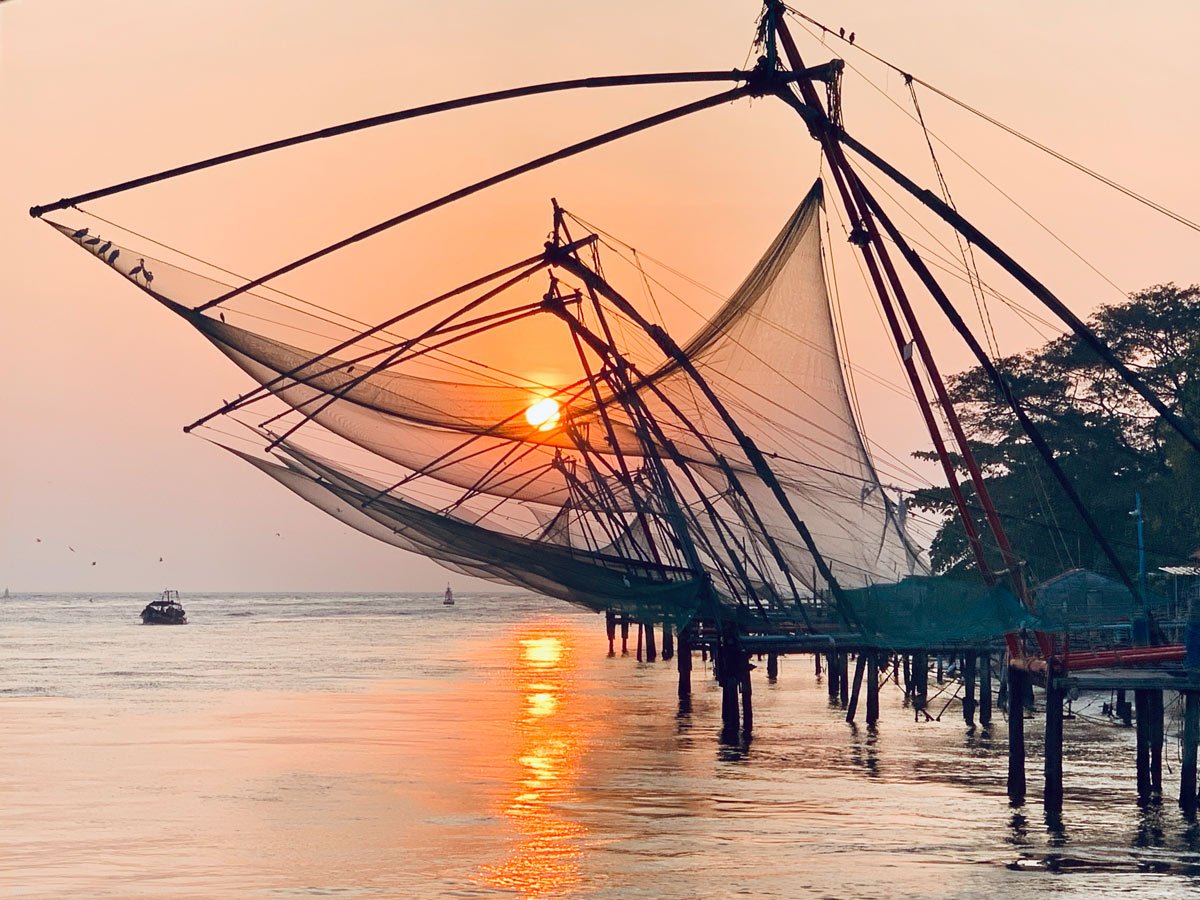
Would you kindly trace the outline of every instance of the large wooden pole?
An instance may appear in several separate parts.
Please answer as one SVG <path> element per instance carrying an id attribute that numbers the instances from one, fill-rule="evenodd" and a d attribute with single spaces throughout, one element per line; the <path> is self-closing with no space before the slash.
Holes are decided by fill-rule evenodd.
<path id="1" fill-rule="evenodd" d="M 1024 730 L 1024 702 L 1026 673 L 1012 665 L 1010 661 L 1006 668 L 1008 687 L 1008 771 L 1007 786 L 1010 802 L 1016 805 L 1023 803 L 1026 791 Z"/>
<path id="2" fill-rule="evenodd" d="M 860 652 L 857 657 L 853 679 L 853 685 L 849 697 L 848 706 L 845 718 L 847 723 L 854 723 L 867 661 L 867 654 Z"/>
<path id="3" fill-rule="evenodd" d="M 979 723 L 985 727 L 990 726 L 992 717 L 991 654 L 989 650 L 979 656 Z"/>
<path id="4" fill-rule="evenodd" d="M 1138 798 L 1140 803 L 1147 803 L 1151 797 L 1150 754 L 1150 720 L 1151 716 L 1149 690 L 1138 690 L 1134 691 L 1134 699 L 1136 723 L 1136 770 Z"/>
<path id="5" fill-rule="evenodd" d="M 1047 680 L 1045 729 L 1044 784 L 1043 803 L 1047 814 L 1056 817 L 1061 813 L 1063 800 L 1063 720 L 1064 692 L 1052 667 Z"/>
<path id="6" fill-rule="evenodd" d="M 1184 692 L 1184 723 L 1182 741 L 1181 777 L 1179 803 L 1185 817 L 1191 822 L 1196 818 L 1198 797 L 1197 792 L 1197 753 L 1200 742 L 1200 693 L 1193 691 Z"/>
<path id="7" fill-rule="evenodd" d="M 963 655 L 962 673 L 964 688 L 964 695 L 962 707 L 964 722 L 968 727 L 973 728 L 975 724 L 976 701 L 975 696 L 976 661 L 978 656 L 973 652 L 969 651 Z"/>
<path id="8" fill-rule="evenodd" d="M 866 676 L 867 680 L 867 695 L 866 724 L 870 727 L 875 726 L 879 718 L 879 669 L 878 656 L 874 653 L 868 653 L 868 664 Z"/>

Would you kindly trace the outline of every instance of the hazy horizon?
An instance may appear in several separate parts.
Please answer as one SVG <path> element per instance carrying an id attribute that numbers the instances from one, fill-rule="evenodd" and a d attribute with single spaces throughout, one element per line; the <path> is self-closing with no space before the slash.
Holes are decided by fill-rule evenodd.
<path id="1" fill-rule="evenodd" d="M 532 2 L 456 4 L 452 18 L 438 5 L 202 2 L 42 2 L 0 3 L 0 99 L 8 138 L 0 149 L 0 240 L 7 251 L 0 286 L 7 314 L 0 358 L 0 410 L 4 419 L 0 584 L 23 593 L 119 593 L 203 584 L 213 592 L 437 591 L 449 579 L 464 590 L 498 590 L 356 534 L 180 428 L 248 386 L 243 375 L 186 328 L 26 214 L 29 206 L 238 148 L 370 115 L 486 90 L 585 75 L 740 67 L 747 58 L 760 5 L 756 2 L 612 3 L 596 8 Z M 404 304 L 541 248 L 551 197 L 725 294 L 737 285 L 819 173 L 817 148 L 796 115 L 764 97 L 695 116 L 516 180 L 291 274 L 279 286 L 374 322 Z M 1085 164 L 1194 219 L 1200 210 L 1200 179 L 1194 178 L 1200 107 L 1185 93 L 1200 80 L 1200 59 L 1192 49 L 1200 7 L 1178 0 L 1137 10 L 1081 3 L 980 6 L 938 0 L 915 8 L 819 0 L 803 10 L 855 33 L 859 44 Z M 561 146 L 714 91 L 697 85 L 593 91 L 518 101 L 326 141 L 97 201 L 91 211 L 239 272 L 259 273 L 441 193 Z M 1153 283 L 1199 281 L 1200 238 L 921 91 L 927 125 L 1116 284 L 1110 286 L 939 144 L 937 150 L 958 207 L 1082 314 Z M 936 183 L 903 79 L 833 39 L 825 45 L 793 25 L 805 62 L 847 58 L 843 100 L 846 129 L 930 186 Z M 872 304 L 837 231 L 832 234 L 853 358 L 890 380 L 901 380 Z M 857 385 L 870 438 L 902 459 L 929 444 L 917 413 L 865 377 Z M 1003 352 L 1039 345 L 1050 332 L 996 303 L 989 307 Z M 532 373 L 553 362 L 552 347 L 497 345 L 503 363 Z M 945 373 L 969 366 L 968 355 L 938 321 L 929 325 Z M 951 281 L 973 324 L 979 321 L 968 293 Z M 988 271 L 984 277 L 1012 297 L 1018 289 Z"/>

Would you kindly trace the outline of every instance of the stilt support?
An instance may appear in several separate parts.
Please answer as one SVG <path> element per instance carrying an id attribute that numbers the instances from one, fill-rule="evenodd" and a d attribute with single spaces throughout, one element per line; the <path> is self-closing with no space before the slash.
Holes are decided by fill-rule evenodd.
<path id="1" fill-rule="evenodd" d="M 677 670 L 678 674 L 678 695 L 681 700 L 689 698 L 691 694 L 691 682 L 692 660 L 691 638 L 689 629 L 685 628 L 679 631 L 678 638 Z"/>
<path id="2" fill-rule="evenodd" d="M 1008 735 L 1009 739 L 1008 754 L 1008 774 L 1007 785 L 1010 802 L 1016 805 L 1024 802 L 1026 790 L 1024 730 L 1024 682 L 1027 677 L 1025 673 L 1011 665 L 1006 666 L 1008 689 Z"/>
<path id="3" fill-rule="evenodd" d="M 976 702 L 975 693 L 976 665 L 977 655 L 972 652 L 966 652 L 963 657 L 962 675 L 963 679 L 964 691 L 962 710 L 964 721 L 968 728 L 974 728 L 975 724 Z"/>
<path id="4" fill-rule="evenodd" d="M 992 689 L 991 666 L 992 660 L 990 651 L 979 655 L 979 721 L 982 726 L 986 727 L 990 726 L 992 717 Z"/>
<path id="5" fill-rule="evenodd" d="M 1200 744 L 1200 693 L 1191 691 L 1184 693 L 1184 717 L 1182 741 L 1182 755 L 1179 803 L 1185 817 L 1191 822 L 1196 818 L 1198 801 L 1197 790 L 1197 751 Z"/>
<path id="6" fill-rule="evenodd" d="M 1151 704 L 1148 690 L 1135 690 L 1134 697 L 1136 724 L 1136 765 L 1138 800 L 1142 803 L 1148 802 L 1151 797 L 1150 758 L 1150 732 Z"/>
<path id="7" fill-rule="evenodd" d="M 1063 799 L 1063 710 L 1065 695 L 1052 669 L 1047 685 L 1046 700 L 1044 773 L 1045 779 L 1043 800 L 1046 814 L 1056 817 L 1061 814 Z"/>
<path id="8" fill-rule="evenodd" d="M 860 653 L 857 658 L 854 671 L 853 684 L 849 697 L 847 712 L 845 718 L 846 722 L 853 723 L 856 715 L 867 659 L 867 654 Z"/>
<path id="9" fill-rule="evenodd" d="M 866 724 L 870 727 L 874 727 L 879 720 L 879 682 L 878 655 L 869 652 L 866 677 L 867 681 Z"/>

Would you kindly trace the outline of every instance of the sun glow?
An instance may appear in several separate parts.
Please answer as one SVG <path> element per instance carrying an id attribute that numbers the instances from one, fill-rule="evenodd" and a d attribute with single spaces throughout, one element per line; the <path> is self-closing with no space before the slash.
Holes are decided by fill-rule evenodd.
<path id="1" fill-rule="evenodd" d="M 541 431 L 548 431 L 557 426 L 560 420 L 560 406 L 556 400 L 547 397 L 536 402 L 526 409 L 525 416 L 529 424 Z"/>

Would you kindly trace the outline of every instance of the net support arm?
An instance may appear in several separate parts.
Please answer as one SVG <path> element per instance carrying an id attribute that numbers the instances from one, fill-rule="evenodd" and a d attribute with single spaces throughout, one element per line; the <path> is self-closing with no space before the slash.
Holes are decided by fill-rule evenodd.
<path id="1" fill-rule="evenodd" d="M 757 87 L 745 85 L 640 120 L 580 142 L 573 144 L 444 195 L 347 237 L 273 270 L 196 307 L 196 311 L 201 312 L 218 305 L 238 295 L 359 241 L 366 239 L 424 214 L 528 172 L 659 125 L 757 93 Z"/>
<path id="2" fill-rule="evenodd" d="M 733 436 L 751 464 L 756 474 L 770 490 L 808 550 L 822 576 L 830 586 L 841 613 L 851 627 L 863 629 L 849 599 L 834 576 L 805 523 L 800 518 L 761 451 L 732 416 L 724 404 L 675 341 L 661 327 L 646 320 L 628 300 L 577 258 L 551 251 L 552 262 L 571 272 L 611 302 L 642 329 L 668 357 L 674 359 L 696 385 Z"/>
<path id="3" fill-rule="evenodd" d="M 40 218 L 44 214 L 195 172 L 274 151 L 322 139 L 334 137 L 415 118 L 512 99 L 579 89 L 669 84 L 734 82 L 750 82 L 761 75 L 757 70 L 740 70 L 635 74 L 593 77 L 556 81 L 483 93 L 415 107 L 348 122 L 222 154 L 33 207 L 28 211 L 33 218 Z M 817 67 L 807 76 L 818 79 L 825 77 L 821 67 Z M 776 73 L 775 78 L 790 80 L 798 76 L 787 73 Z"/>
<path id="4" fill-rule="evenodd" d="M 995 365 L 932 274 L 924 261 L 907 242 L 872 194 L 867 198 L 876 217 L 913 270 L 942 310 L 947 319 L 967 344 L 999 394 L 1014 413 L 1022 429 L 1035 447 L 1116 572 L 1131 593 L 1136 595 L 1137 591 L 1127 570 L 1102 532 L 1056 459 L 1036 424 L 1031 420 L 1005 378 Z"/>
<path id="5" fill-rule="evenodd" d="M 1171 410 L 1153 390 L 1116 356 L 1112 349 L 1043 284 L 977 228 L 932 192 L 919 186 L 900 171 L 844 131 L 838 130 L 837 139 L 896 183 L 981 249 L 1065 323 L 1072 331 L 1106 363 L 1196 450 L 1200 452 L 1200 440 L 1190 426 Z"/>

